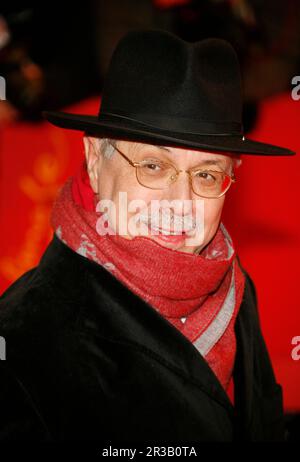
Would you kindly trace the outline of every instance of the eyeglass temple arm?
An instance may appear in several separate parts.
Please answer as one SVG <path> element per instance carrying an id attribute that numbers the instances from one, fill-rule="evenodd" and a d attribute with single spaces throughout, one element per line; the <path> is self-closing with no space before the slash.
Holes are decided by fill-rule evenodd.
<path id="1" fill-rule="evenodd" d="M 139 165 L 139 163 L 134 162 L 130 159 L 116 147 L 114 145 L 114 149 L 116 149 L 122 157 L 130 163 L 130 166 L 131 164 L 134 168 L 135 167 Z"/>

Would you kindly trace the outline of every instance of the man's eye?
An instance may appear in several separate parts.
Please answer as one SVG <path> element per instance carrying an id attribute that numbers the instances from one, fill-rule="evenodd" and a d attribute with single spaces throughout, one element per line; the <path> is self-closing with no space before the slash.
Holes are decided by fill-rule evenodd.
<path id="1" fill-rule="evenodd" d="M 163 169 L 164 169 L 164 164 L 158 161 L 146 160 L 142 162 L 142 167 L 149 170 L 155 171 L 159 171 Z"/>
<path id="2" fill-rule="evenodd" d="M 144 168 L 145 167 L 151 170 L 158 170 L 162 167 L 158 164 L 154 163 L 146 163 L 148 164 L 144 164 Z"/>
<path id="3" fill-rule="evenodd" d="M 208 172 L 202 171 L 198 172 L 197 171 L 195 175 L 197 178 L 201 178 L 209 181 L 216 181 L 216 176 L 215 176 Z"/>

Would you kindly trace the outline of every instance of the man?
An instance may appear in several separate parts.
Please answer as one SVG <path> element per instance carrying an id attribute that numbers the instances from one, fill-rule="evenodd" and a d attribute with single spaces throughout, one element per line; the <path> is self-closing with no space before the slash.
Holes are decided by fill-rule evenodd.
<path id="1" fill-rule="evenodd" d="M 113 55 L 105 83 L 99 117 L 48 112 L 47 119 L 59 126 L 84 131 L 85 160 L 79 172 L 67 181 L 57 196 L 51 217 L 54 235 L 38 266 L 24 274 L 1 296 L 0 335 L 6 340 L 7 360 L 1 362 L 1 408 L 0 439 L 51 441 L 75 440 L 156 442 L 219 441 L 281 441 L 284 437 L 281 387 L 276 382 L 260 328 L 253 282 L 240 263 L 229 234 L 220 220 L 226 193 L 235 180 L 235 168 L 241 164 L 240 154 L 265 155 L 293 155 L 291 150 L 246 139 L 241 126 L 241 86 L 237 56 L 226 41 L 212 39 L 190 44 L 169 33 L 155 30 L 140 30 L 126 35 L 119 43 Z"/>

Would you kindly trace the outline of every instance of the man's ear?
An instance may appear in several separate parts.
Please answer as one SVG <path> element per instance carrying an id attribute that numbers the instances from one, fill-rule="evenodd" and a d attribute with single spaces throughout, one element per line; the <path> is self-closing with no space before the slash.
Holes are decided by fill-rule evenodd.
<path id="1" fill-rule="evenodd" d="M 242 164 L 242 159 L 237 159 L 236 163 L 236 167 L 240 167 Z"/>
<path id="2" fill-rule="evenodd" d="M 242 160 L 243 159 L 239 158 L 235 160 L 235 168 L 241 167 L 239 166 L 242 164 Z"/>
<path id="3" fill-rule="evenodd" d="M 234 154 L 232 158 L 233 158 L 232 168 L 234 169 L 238 168 L 242 164 L 242 160 L 240 155 L 238 154 Z"/>
<path id="4" fill-rule="evenodd" d="M 101 142 L 99 138 L 90 136 L 84 135 L 83 140 L 86 161 L 88 176 L 89 174 L 90 183 L 93 190 L 96 194 L 98 191 L 98 181 L 99 171 L 102 165 L 103 160 L 103 156 L 101 154 Z"/>

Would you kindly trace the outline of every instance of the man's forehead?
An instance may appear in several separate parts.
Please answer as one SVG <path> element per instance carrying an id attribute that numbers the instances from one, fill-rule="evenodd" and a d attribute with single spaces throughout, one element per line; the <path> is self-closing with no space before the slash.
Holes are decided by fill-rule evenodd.
<path id="1" fill-rule="evenodd" d="M 197 157 L 201 162 L 205 162 L 208 164 L 216 164 L 222 162 L 226 162 L 232 158 L 240 157 L 232 152 L 222 151 L 214 152 L 206 150 L 199 150 L 190 148 L 180 147 L 174 147 L 170 146 L 146 143 L 136 142 L 129 142 L 133 151 L 138 152 L 145 152 L 150 149 L 156 153 L 167 154 L 175 158 L 181 151 L 186 152 L 195 153 Z"/>

